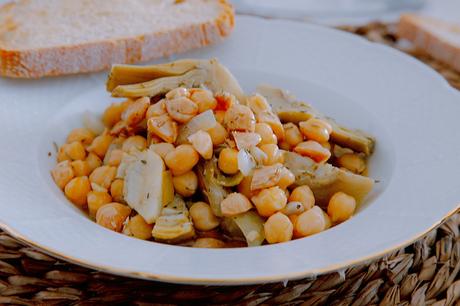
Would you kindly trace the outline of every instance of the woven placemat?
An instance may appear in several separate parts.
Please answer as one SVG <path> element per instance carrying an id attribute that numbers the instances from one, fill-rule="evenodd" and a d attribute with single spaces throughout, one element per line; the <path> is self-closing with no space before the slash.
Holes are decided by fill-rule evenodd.
<path id="1" fill-rule="evenodd" d="M 148 281 L 144 281 L 109 275 L 60 261 L 22 244 L 5 233 L 0 233 L 0 304 L 35 305 L 159 305 L 181 304 L 210 305 L 258 305 L 262 304 L 281 305 L 329 305 L 340 306 L 351 305 L 355 306 L 366 305 L 460 305 L 460 213 L 457 213 L 443 224 L 412 245 L 369 264 L 354 267 L 345 271 L 323 275 L 316 278 L 275 284 L 225 287 L 176 285 Z M 375 23 L 360 27 L 347 27 L 342 29 L 362 35 L 374 41 L 401 48 L 392 26 Z M 460 89 L 460 74 L 453 71 L 419 51 L 404 49 L 409 53 L 435 68 L 455 87 Z"/>

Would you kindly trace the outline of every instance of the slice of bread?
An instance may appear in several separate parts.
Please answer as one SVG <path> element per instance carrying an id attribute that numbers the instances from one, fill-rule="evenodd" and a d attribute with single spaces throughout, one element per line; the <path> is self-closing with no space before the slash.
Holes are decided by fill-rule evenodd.
<path id="1" fill-rule="evenodd" d="M 150 60 L 204 46 L 215 42 L 230 34 L 234 25 L 234 12 L 232 6 L 225 0 L 18 0 L 0 6 L 0 75 L 21 78 L 34 78 L 97 71 L 109 68 L 113 63 L 133 63 Z"/>
<path id="2" fill-rule="evenodd" d="M 440 20 L 421 16 L 408 14 L 401 17 L 398 26 L 398 35 L 410 41 L 418 48 L 423 50 L 429 54 L 434 58 L 446 64 L 459 71 L 460 71 L 460 24 L 455 24 Z"/>

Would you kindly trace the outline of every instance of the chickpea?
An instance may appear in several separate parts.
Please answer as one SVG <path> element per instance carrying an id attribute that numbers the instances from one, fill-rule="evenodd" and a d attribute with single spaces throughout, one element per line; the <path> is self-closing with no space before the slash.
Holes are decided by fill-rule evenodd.
<path id="1" fill-rule="evenodd" d="M 221 207 L 222 215 L 228 217 L 234 216 L 245 212 L 250 210 L 253 207 L 251 203 L 247 197 L 240 193 L 235 192 L 230 194 L 221 202 Z"/>
<path id="2" fill-rule="evenodd" d="M 212 238 L 200 238 L 196 240 L 193 245 L 194 248 L 223 248 L 225 247 L 225 243 L 222 241 L 218 239 Z"/>
<path id="3" fill-rule="evenodd" d="M 57 154 L 57 162 L 59 163 L 67 160 L 71 161 L 72 160 L 65 152 L 65 148 L 67 144 L 65 144 L 60 147 L 59 148 Z"/>
<path id="4" fill-rule="evenodd" d="M 65 194 L 68 199 L 73 203 L 83 208 L 87 203 L 87 195 L 91 190 L 90 183 L 88 177 L 84 176 L 82 177 L 76 177 L 69 181 L 66 185 L 64 189 Z"/>
<path id="5" fill-rule="evenodd" d="M 327 212 L 331 219 L 332 223 L 337 223 L 342 222 L 347 220 L 354 214 L 356 207 L 356 200 L 351 196 L 343 192 L 336 192 L 331 198 L 328 203 Z"/>
<path id="6" fill-rule="evenodd" d="M 306 156 L 319 163 L 327 161 L 330 157 L 331 155 L 330 151 L 325 148 L 319 143 L 315 141 L 310 140 L 308 141 L 299 143 L 294 149 L 295 152 L 298 153 L 303 156 Z"/>
<path id="7" fill-rule="evenodd" d="M 293 173 L 289 170 L 288 169 L 283 167 L 281 176 L 277 184 L 280 188 L 285 189 L 289 186 L 293 184 L 295 181 L 295 177 Z"/>
<path id="8" fill-rule="evenodd" d="M 259 148 L 267 155 L 267 159 L 265 160 L 264 165 L 272 165 L 278 163 L 283 163 L 284 161 L 284 157 L 282 153 L 276 144 L 263 144 L 265 145 L 260 145 Z"/>
<path id="9" fill-rule="evenodd" d="M 326 230 L 326 221 L 324 215 L 324 213 L 319 206 L 315 206 L 310 209 L 306 211 L 299 215 L 296 221 L 295 226 L 295 237 L 304 237 L 312 235 L 320 232 Z"/>
<path id="10" fill-rule="evenodd" d="M 154 150 L 162 159 L 164 159 L 166 155 L 170 152 L 174 151 L 174 145 L 170 143 L 160 142 L 162 143 L 156 143 L 151 145 L 150 148 Z"/>
<path id="11" fill-rule="evenodd" d="M 211 159 L 213 155 L 213 144 L 211 136 L 207 132 L 200 130 L 199 131 L 189 136 L 188 139 L 196 151 L 205 159 Z"/>
<path id="12" fill-rule="evenodd" d="M 177 97 L 166 101 L 166 109 L 171 118 L 180 123 L 185 123 L 192 119 L 198 112 L 198 106 L 192 101 L 186 97 Z"/>
<path id="13" fill-rule="evenodd" d="M 293 235 L 293 225 L 290 220 L 287 216 L 279 212 L 277 212 L 269 217 L 265 223 L 264 226 L 265 239 L 271 244 L 285 242 L 291 240 Z"/>
<path id="14" fill-rule="evenodd" d="M 308 210 L 312 208 L 315 204 L 315 199 L 314 195 L 312 191 L 308 185 L 303 185 L 297 187 L 293 189 L 289 197 L 289 202 L 299 202 L 303 204 L 304 210 Z"/>
<path id="15" fill-rule="evenodd" d="M 259 134 L 261 136 L 261 140 L 260 145 L 267 144 L 277 144 L 277 138 L 272 129 L 267 123 L 256 123 L 255 128 L 255 132 Z"/>
<path id="16" fill-rule="evenodd" d="M 258 123 L 267 123 L 272 129 L 278 140 L 279 141 L 283 140 L 285 136 L 284 128 L 278 116 L 273 112 L 271 107 L 267 100 L 262 96 L 258 94 L 248 97 L 247 102 L 250 108 L 254 113 Z"/>
<path id="17" fill-rule="evenodd" d="M 170 143 L 174 143 L 176 141 L 178 134 L 178 127 L 176 122 L 172 120 L 172 119 L 169 115 L 165 114 L 165 115 L 158 116 L 150 118 L 147 122 L 147 126 L 148 132 L 152 134 L 157 136 L 166 142 Z"/>
<path id="18" fill-rule="evenodd" d="M 107 189 L 109 188 L 112 182 L 115 178 L 117 172 L 117 168 L 116 167 L 108 166 L 102 166 L 97 168 L 93 171 L 89 177 L 90 182 L 96 184 L 101 187 Z"/>
<path id="19" fill-rule="evenodd" d="M 88 152 L 91 152 L 95 154 L 100 158 L 104 158 L 105 155 L 109 147 L 112 142 L 113 138 L 112 136 L 103 134 L 104 135 L 97 136 L 93 141 L 90 146 L 87 147 Z"/>
<path id="20" fill-rule="evenodd" d="M 198 112 L 201 113 L 207 110 L 214 109 L 216 108 L 217 104 L 217 102 L 213 95 L 211 91 L 203 89 L 192 89 L 191 92 L 190 99 L 198 105 Z"/>
<path id="21" fill-rule="evenodd" d="M 109 229 L 117 232 L 121 232 L 124 223 L 126 219 L 130 214 L 132 210 L 128 206 L 118 203 L 113 202 L 104 205 L 99 208 L 96 214 L 96 222 L 100 225 Z"/>
<path id="22" fill-rule="evenodd" d="M 76 160 L 71 162 L 71 165 L 73 169 L 75 176 L 88 176 L 91 172 L 90 166 L 89 165 L 87 161 L 80 160 Z"/>
<path id="23" fill-rule="evenodd" d="M 252 176 L 245 176 L 242 180 L 237 187 L 238 192 L 242 194 L 248 198 L 250 198 L 258 193 L 256 192 L 251 190 L 251 186 Z"/>
<path id="24" fill-rule="evenodd" d="M 218 166 L 220 170 L 226 174 L 235 174 L 239 171 L 238 166 L 238 151 L 234 149 L 228 148 L 223 148 L 219 155 L 218 162 Z"/>
<path id="25" fill-rule="evenodd" d="M 187 88 L 183 87 L 178 87 L 176 88 L 171 90 L 164 96 L 168 99 L 172 99 L 182 97 L 189 97 L 190 95 L 190 93 Z"/>
<path id="26" fill-rule="evenodd" d="M 282 213 L 288 216 L 293 215 L 298 215 L 305 211 L 305 208 L 301 202 L 289 202 L 283 210 L 281 210 Z"/>
<path id="27" fill-rule="evenodd" d="M 150 105 L 150 99 L 147 97 L 141 97 L 126 107 L 126 108 L 121 115 L 121 120 L 123 120 L 127 126 L 134 126 L 141 122 L 145 117 L 146 112 Z"/>
<path id="28" fill-rule="evenodd" d="M 226 111 L 224 119 L 224 123 L 228 130 L 247 131 L 254 132 L 256 122 L 254 114 L 248 106 L 237 104 L 232 104 L 232 106 Z"/>
<path id="29" fill-rule="evenodd" d="M 231 106 L 235 104 L 239 104 L 239 102 L 235 96 L 229 93 L 225 92 L 221 93 L 219 93 L 215 95 L 215 100 L 216 98 L 217 104 L 215 110 L 216 111 L 227 111 Z"/>
<path id="30" fill-rule="evenodd" d="M 71 165 L 70 161 L 66 160 L 59 163 L 55 166 L 53 170 L 51 170 L 51 174 L 55 182 L 59 188 L 64 189 L 64 188 L 74 177 L 75 176 L 73 168 Z"/>
<path id="31" fill-rule="evenodd" d="M 159 116 L 163 115 L 167 113 L 166 108 L 165 100 L 163 99 L 154 104 L 150 105 L 146 113 L 146 119 L 150 119 L 150 118 Z"/>
<path id="32" fill-rule="evenodd" d="M 165 163 L 171 171 L 174 176 L 182 175 L 189 171 L 193 169 L 194 166 L 198 163 L 199 159 L 199 155 L 193 147 L 193 146 L 188 144 L 184 144 L 178 146 L 172 151 L 167 154 L 164 159 Z"/>
<path id="33" fill-rule="evenodd" d="M 86 156 L 86 152 L 84 147 L 81 142 L 77 141 L 74 141 L 74 142 L 63 145 L 65 154 L 73 160 L 84 160 Z"/>
<path id="34" fill-rule="evenodd" d="M 105 157 L 104 161 L 106 165 L 117 167 L 119 166 L 122 160 L 124 153 L 121 149 L 112 149 L 114 150 L 110 150 Z"/>
<path id="35" fill-rule="evenodd" d="M 140 151 L 144 150 L 147 146 L 147 141 L 144 137 L 139 135 L 134 135 L 136 136 L 131 136 L 129 137 L 123 142 L 122 149 L 125 152 L 129 152 L 133 149 L 136 149 Z"/>
<path id="36" fill-rule="evenodd" d="M 196 174 L 192 171 L 190 171 L 178 176 L 174 176 L 172 179 L 173 184 L 175 192 L 176 192 L 184 197 L 188 197 L 193 195 L 196 191 L 198 186 L 198 179 Z"/>
<path id="37" fill-rule="evenodd" d="M 71 143 L 77 141 L 77 142 L 81 142 L 84 146 L 87 146 L 91 144 L 95 136 L 91 131 L 85 128 L 76 128 L 71 131 L 67 137 L 67 143 Z"/>
<path id="38" fill-rule="evenodd" d="M 298 127 L 294 123 L 290 122 L 283 125 L 285 132 L 285 140 L 289 145 L 290 147 L 294 147 L 303 141 L 303 136 Z"/>
<path id="39" fill-rule="evenodd" d="M 122 103 L 112 103 L 104 112 L 102 118 L 102 120 L 105 126 L 110 127 L 114 126 L 115 124 L 121 120 L 121 116 L 123 112 L 129 105 L 130 104 L 135 102 L 129 99 Z"/>
<path id="40" fill-rule="evenodd" d="M 339 167 L 343 167 L 352 172 L 355 173 L 359 174 L 363 172 L 366 168 L 366 164 L 364 160 L 360 155 L 356 154 L 345 153 L 337 159 L 337 163 Z"/>
<path id="41" fill-rule="evenodd" d="M 123 187 L 124 189 L 124 180 L 120 179 L 117 179 L 113 181 L 110 187 L 110 193 L 114 201 L 119 202 L 124 202 Z"/>
<path id="42" fill-rule="evenodd" d="M 287 199 L 285 194 L 283 190 L 277 186 L 265 189 L 264 189 L 255 196 L 254 195 L 251 199 L 256 207 L 259 214 L 264 217 L 268 217 L 283 209 L 287 203 Z"/>
<path id="43" fill-rule="evenodd" d="M 224 124 L 224 119 L 226 111 L 222 110 L 219 110 L 215 111 L 214 115 L 217 122 L 221 124 L 221 125 Z"/>
<path id="44" fill-rule="evenodd" d="M 315 118 L 312 118 L 306 121 L 299 122 L 299 128 L 302 133 L 307 139 L 312 140 L 319 142 L 328 142 L 332 129 L 331 125 L 327 122 L 323 120 Z"/>
<path id="45" fill-rule="evenodd" d="M 227 130 L 223 127 L 221 123 L 217 122 L 215 126 L 207 131 L 209 134 L 211 138 L 213 145 L 216 146 L 224 143 L 227 138 L 228 138 L 228 134 Z"/>
<path id="46" fill-rule="evenodd" d="M 91 172 L 98 167 L 102 165 L 102 161 L 101 160 L 97 155 L 93 153 L 89 153 L 86 159 L 86 161 L 89 167 L 89 171 Z"/>
<path id="47" fill-rule="evenodd" d="M 130 232 L 133 236 L 139 239 L 146 240 L 151 238 L 152 236 L 153 224 L 148 224 L 145 220 L 141 215 L 137 215 L 131 218 L 130 218 L 127 225 Z"/>
<path id="48" fill-rule="evenodd" d="M 87 203 L 90 217 L 95 217 L 98 209 L 102 206 L 108 203 L 112 202 L 112 198 L 107 192 L 95 191 L 90 191 L 87 195 Z"/>
<path id="49" fill-rule="evenodd" d="M 219 221 L 215 215 L 212 212 L 211 206 L 204 202 L 196 202 L 191 206 L 189 211 L 195 228 L 201 231 L 208 231 L 213 229 L 219 226 Z"/>

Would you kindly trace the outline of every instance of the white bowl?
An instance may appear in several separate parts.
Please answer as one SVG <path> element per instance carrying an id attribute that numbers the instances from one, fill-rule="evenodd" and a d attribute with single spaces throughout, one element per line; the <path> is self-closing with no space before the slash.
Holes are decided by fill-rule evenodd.
<path id="1" fill-rule="evenodd" d="M 81 125 L 81 115 L 85 110 L 102 111 L 112 100 L 104 90 L 105 73 L 38 80 L 0 80 L 0 126 L 2 131 L 2 146 L 0 150 L 0 211 L 1 227 L 14 236 L 59 258 L 99 270 L 122 275 L 169 282 L 203 284 L 233 284 L 270 282 L 306 277 L 341 269 L 373 259 L 411 243 L 457 210 L 460 197 L 460 153 L 460 141 L 455 136 L 460 105 L 460 94 L 448 86 L 444 79 L 429 68 L 412 58 L 394 50 L 336 30 L 298 23 L 243 17 L 238 17 L 236 31 L 228 40 L 217 46 L 189 53 L 180 57 L 218 58 L 231 69 L 247 92 L 252 92 L 258 83 L 267 83 L 287 89 L 345 125 L 371 132 L 377 139 L 376 151 L 370 162 L 370 176 L 380 181 L 356 216 L 350 220 L 318 235 L 281 244 L 250 248 L 226 249 L 197 249 L 173 246 L 138 240 L 108 230 L 94 223 L 68 202 L 52 180 L 49 173 L 55 162 L 53 142 L 62 143 L 70 129 Z"/>

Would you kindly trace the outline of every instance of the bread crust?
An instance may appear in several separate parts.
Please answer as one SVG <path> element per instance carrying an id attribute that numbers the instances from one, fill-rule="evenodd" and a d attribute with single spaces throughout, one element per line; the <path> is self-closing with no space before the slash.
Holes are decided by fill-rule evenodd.
<path id="1" fill-rule="evenodd" d="M 129 64 L 151 60 L 191 50 L 217 42 L 231 33 L 234 27 L 234 9 L 226 0 L 218 0 L 222 8 L 220 15 L 215 19 L 205 23 L 186 26 L 169 31 L 160 32 L 131 37 L 109 40 L 104 40 L 69 46 L 23 50 L 6 50 L 0 49 L 0 75 L 15 78 L 35 78 L 100 71 L 110 68 L 113 63 L 124 63 Z"/>
<path id="2" fill-rule="evenodd" d="M 417 47 L 423 50 L 429 54 L 434 58 L 450 66 L 455 70 L 460 71 L 460 47 L 454 45 L 454 44 L 443 38 L 438 36 L 423 25 L 428 21 L 432 24 L 439 24 L 440 27 L 460 29 L 456 27 L 438 20 L 429 19 L 426 17 L 422 17 L 408 14 L 402 16 L 398 25 L 398 35 L 412 42 Z"/>

